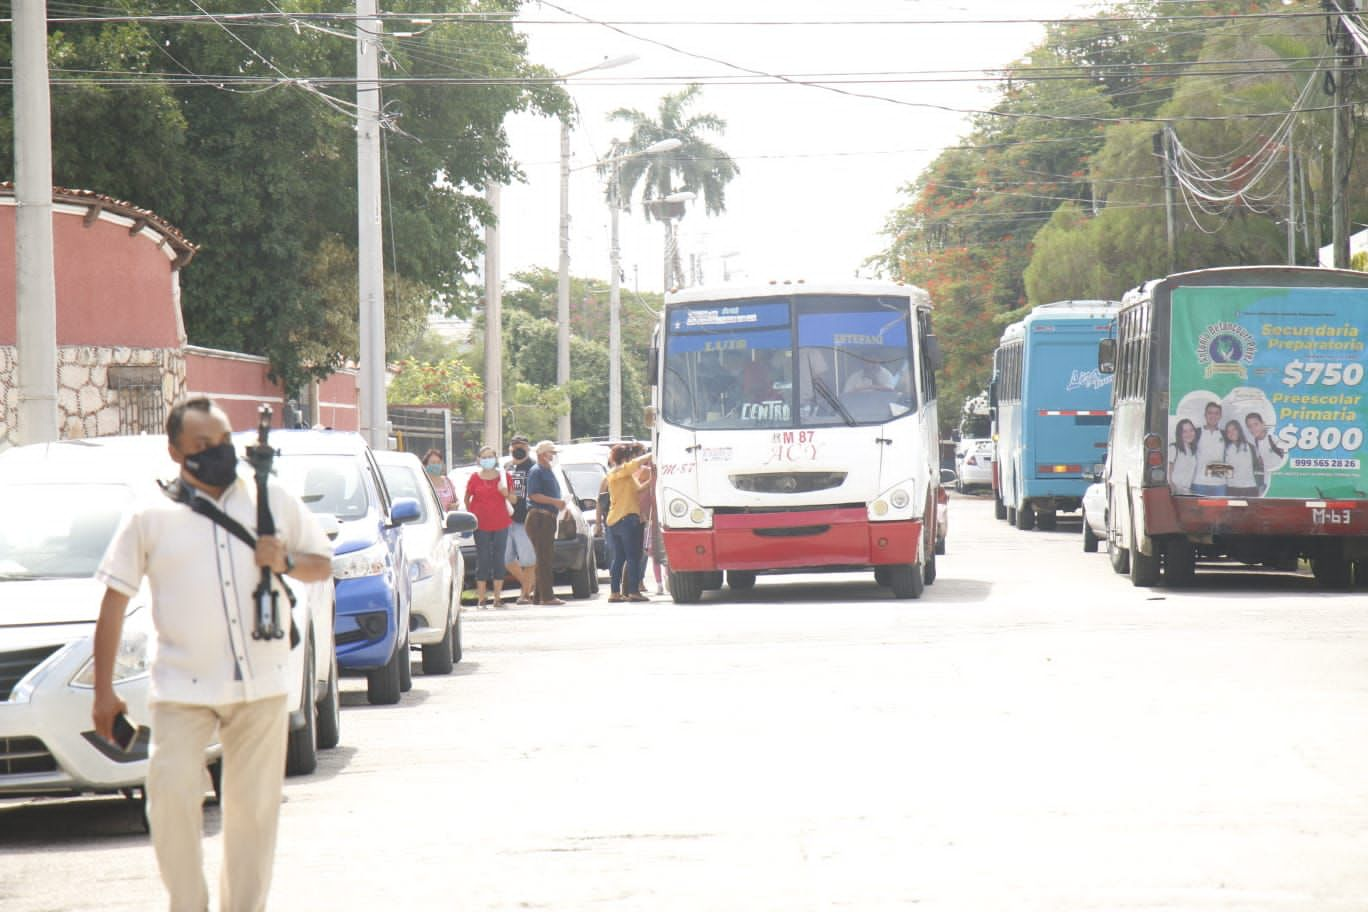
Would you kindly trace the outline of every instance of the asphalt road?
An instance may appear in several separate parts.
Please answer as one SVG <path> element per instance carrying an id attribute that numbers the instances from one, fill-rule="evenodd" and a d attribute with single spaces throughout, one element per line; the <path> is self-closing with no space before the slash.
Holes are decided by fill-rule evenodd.
<path id="1" fill-rule="evenodd" d="M 1052 533 L 1022 533 L 992 519 L 989 500 L 955 496 L 940 579 L 920 601 L 896 601 L 861 575 L 762 578 L 753 593 L 710 593 L 699 606 L 574 603 L 558 609 L 467 610 L 466 659 L 449 678 L 418 677 L 399 707 L 366 707 L 361 681 L 348 681 L 341 748 L 323 754 L 318 774 L 286 782 L 273 910 L 463 909 L 796 910 L 924 908 L 966 910 L 1356 910 L 1368 909 L 1368 735 L 1368 607 L 1362 594 L 1322 594 L 1307 577 L 1268 573 L 1206 573 L 1193 591 L 1140 590 L 1112 574 L 1105 554 L 1083 555 L 1076 521 Z M 149 845 L 131 808 L 119 798 L 0 804 L 0 910 L 158 909 L 161 894 Z M 220 850 L 217 809 L 206 810 L 212 884 Z"/>

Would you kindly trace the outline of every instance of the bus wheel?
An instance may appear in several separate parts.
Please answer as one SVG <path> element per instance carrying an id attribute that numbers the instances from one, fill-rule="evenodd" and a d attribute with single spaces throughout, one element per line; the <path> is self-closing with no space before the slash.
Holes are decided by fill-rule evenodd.
<path id="1" fill-rule="evenodd" d="M 1120 546 L 1115 539 L 1111 539 L 1108 544 L 1109 558 L 1111 566 L 1115 573 L 1120 574 L 1126 574 L 1129 570 L 1129 554 L 1128 550 Z"/>
<path id="2" fill-rule="evenodd" d="M 1036 512 L 1036 524 L 1038 528 L 1044 531 L 1052 531 L 1056 528 L 1057 522 L 1057 515 L 1055 511 L 1050 510 Z"/>
<path id="3" fill-rule="evenodd" d="M 1028 502 L 1023 504 L 1016 510 L 1016 528 L 1023 531 L 1028 531 L 1032 529 L 1035 524 L 1035 512 L 1033 506 Z"/>
<path id="4" fill-rule="evenodd" d="M 1003 520 L 1007 518 L 1007 509 L 1000 496 L 995 495 L 994 500 L 994 514 L 996 519 Z"/>
<path id="5" fill-rule="evenodd" d="M 1165 585 L 1174 588 L 1191 586 L 1195 580 L 1196 548 L 1187 538 L 1171 538 L 1167 543 L 1164 550 L 1164 563 L 1163 572 Z"/>
<path id="6" fill-rule="evenodd" d="M 1160 554 L 1145 555 L 1138 548 L 1131 551 L 1130 558 L 1130 576 L 1134 587 L 1153 587 L 1159 582 L 1160 572 Z"/>
<path id="7" fill-rule="evenodd" d="M 1355 589 L 1363 589 L 1368 588 L 1368 560 L 1357 560 L 1353 562 L 1353 584 Z"/>
<path id="8" fill-rule="evenodd" d="M 669 575 L 669 591 L 673 601 L 678 604 L 686 604 L 695 603 L 700 600 L 703 589 L 703 574 L 698 572 L 678 571 L 671 571 Z"/>
<path id="9" fill-rule="evenodd" d="M 733 590 L 740 591 L 753 589 L 756 583 L 757 575 L 754 571 L 733 571 L 726 571 L 726 581 L 729 588 Z"/>
<path id="10" fill-rule="evenodd" d="M 921 565 L 917 564 L 905 564 L 889 566 L 890 584 L 894 597 L 898 599 L 915 599 L 920 598 L 924 590 L 924 582 Z"/>
<path id="11" fill-rule="evenodd" d="M 710 571 L 699 574 L 701 581 L 701 588 L 706 591 L 709 590 L 719 590 L 723 587 L 724 581 L 724 575 L 723 571 Z"/>
<path id="12" fill-rule="evenodd" d="M 891 576 L 890 569 L 886 566 L 881 566 L 874 569 L 874 579 L 877 585 L 888 588 L 891 584 Z"/>
<path id="13" fill-rule="evenodd" d="M 936 555 L 940 552 L 933 548 L 928 554 L 923 565 L 922 577 L 925 585 L 933 585 L 937 576 L 937 566 Z"/>
<path id="14" fill-rule="evenodd" d="M 1017 512 L 1016 508 L 1008 506 L 1009 507 L 1005 507 L 1005 517 L 1008 524 L 1015 526 L 1017 519 Z"/>
<path id="15" fill-rule="evenodd" d="M 1351 563 L 1343 555 L 1313 556 L 1311 563 L 1314 577 L 1321 588 L 1333 590 L 1345 590 L 1351 587 Z"/>

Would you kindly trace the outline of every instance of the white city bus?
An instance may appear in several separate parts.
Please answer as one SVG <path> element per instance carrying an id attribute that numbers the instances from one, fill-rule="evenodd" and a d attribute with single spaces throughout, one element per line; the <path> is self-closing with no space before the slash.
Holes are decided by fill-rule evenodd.
<path id="1" fill-rule="evenodd" d="M 667 296 L 653 356 L 657 495 L 670 573 L 670 592 L 676 602 L 696 602 L 704 590 L 722 588 L 724 571 L 732 589 L 752 588 L 758 573 L 872 568 L 876 579 L 901 598 L 916 598 L 935 577 L 935 505 L 940 483 L 935 368 L 939 360 L 928 296 L 921 289 L 899 283 L 847 282 L 688 289 Z"/>

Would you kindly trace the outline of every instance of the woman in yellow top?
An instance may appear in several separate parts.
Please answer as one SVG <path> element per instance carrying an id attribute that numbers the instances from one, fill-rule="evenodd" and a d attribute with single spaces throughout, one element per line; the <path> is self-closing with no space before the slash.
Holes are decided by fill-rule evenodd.
<path id="1" fill-rule="evenodd" d="M 610 576 L 610 602 L 645 602 L 651 600 L 639 592 L 640 566 L 643 551 L 642 520 L 639 510 L 639 492 L 643 486 L 637 479 L 635 474 L 640 467 L 650 462 L 652 457 L 648 454 L 632 459 L 633 444 L 618 444 L 613 447 L 610 457 L 611 467 L 606 480 L 610 498 L 610 506 L 606 522 L 606 532 L 610 539 L 612 558 Z"/>

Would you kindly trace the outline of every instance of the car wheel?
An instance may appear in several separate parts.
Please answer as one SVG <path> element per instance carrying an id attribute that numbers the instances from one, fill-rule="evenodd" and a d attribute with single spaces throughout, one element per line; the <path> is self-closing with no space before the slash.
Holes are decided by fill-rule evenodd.
<path id="1" fill-rule="evenodd" d="M 571 571 L 570 578 L 572 597 L 579 599 L 588 598 L 592 593 L 593 561 L 591 553 L 585 555 L 578 569 Z"/>
<path id="2" fill-rule="evenodd" d="M 1084 511 L 1082 528 L 1083 536 L 1083 551 L 1086 553 L 1097 553 L 1099 545 L 1099 540 L 1090 525 L 1088 515 Z"/>
<path id="3" fill-rule="evenodd" d="M 673 601 L 678 604 L 686 604 L 695 603 L 700 600 L 703 589 L 703 574 L 698 572 L 682 571 L 672 571 L 669 575 L 669 591 Z"/>
<path id="4" fill-rule="evenodd" d="M 331 660 L 327 694 L 319 706 L 318 715 L 317 741 L 319 749 L 330 749 L 336 747 L 340 741 L 340 703 L 339 678 L 335 654 Z"/>
<path id="5" fill-rule="evenodd" d="M 906 564 L 890 566 L 890 583 L 895 599 L 919 599 L 923 593 L 925 584 L 922 571 L 922 566 L 918 564 Z"/>
<path id="6" fill-rule="evenodd" d="M 445 675 L 451 672 L 454 664 L 452 643 L 453 637 L 451 618 L 454 613 L 454 609 L 449 598 L 448 621 L 441 641 L 433 644 L 425 644 L 421 645 L 422 661 L 422 670 L 424 675 Z"/>
<path id="7" fill-rule="evenodd" d="M 306 722 L 300 729 L 290 731 L 288 735 L 285 771 L 286 776 L 306 775 L 314 772 L 317 766 L 317 708 L 315 704 L 314 651 L 313 639 L 311 631 L 306 640 L 304 658 L 303 682 L 300 707 Z"/>
<path id="8" fill-rule="evenodd" d="M 453 664 L 459 664 L 463 657 L 462 634 L 461 616 L 458 613 L 453 629 L 452 652 L 453 660 Z"/>
<path id="9" fill-rule="evenodd" d="M 401 658 L 399 666 L 400 676 L 400 689 L 402 693 L 408 693 L 412 688 L 413 681 L 410 642 L 408 633 L 405 632 L 403 643 L 398 652 Z"/>
<path id="10" fill-rule="evenodd" d="M 367 699 L 371 705 L 391 705 L 399 702 L 401 694 L 400 660 L 407 660 L 406 652 L 396 649 L 389 660 L 383 667 L 369 671 L 367 677 Z"/>
<path id="11" fill-rule="evenodd" d="M 753 589 L 757 580 L 757 573 L 753 571 L 726 571 L 726 581 L 729 588 L 737 591 L 741 591 Z"/>
<path id="12" fill-rule="evenodd" d="M 600 590 L 599 569 L 596 555 L 591 547 L 589 554 L 589 559 L 591 564 L 590 577 L 590 590 L 591 594 L 597 594 Z"/>

